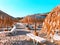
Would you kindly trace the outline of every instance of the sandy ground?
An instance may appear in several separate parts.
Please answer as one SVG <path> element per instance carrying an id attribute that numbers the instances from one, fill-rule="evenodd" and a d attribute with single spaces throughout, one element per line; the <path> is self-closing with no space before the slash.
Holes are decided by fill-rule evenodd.
<path id="1" fill-rule="evenodd" d="M 51 42 L 51 39 L 49 38 L 47 39 L 47 36 L 46 38 L 46 33 L 45 32 L 41 30 L 39 33 L 39 36 L 45 38 L 48 40 L 47 41 L 45 44 L 46 45 L 60 45 L 60 41 L 54 40 L 54 42 Z"/>
<path id="2" fill-rule="evenodd" d="M 0 45 L 32 45 L 31 41 L 28 41 L 27 38 L 29 38 L 25 35 L 28 33 L 31 33 L 29 31 L 21 30 L 19 31 L 14 35 L 10 34 L 6 35 L 7 34 L 1 34 L 0 37 Z M 3 36 L 2 37 L 2 35 L 3 35 Z"/>
<path id="3" fill-rule="evenodd" d="M 32 41 L 30 40 L 29 39 L 26 35 L 28 33 L 33 32 L 33 30 L 29 31 L 25 30 L 19 30 L 21 31 L 17 31 L 17 33 L 15 35 L 9 34 L 8 35 L 4 34 L 0 34 L 0 45 L 34 45 Z M 60 45 L 60 41 L 56 41 L 53 43 L 49 41 L 48 41 L 42 45 Z M 44 35 L 41 31 L 41 34 L 39 30 L 38 33 L 39 31 L 39 36 L 42 37 L 46 36 L 45 35 L 45 33 Z M 3 35 L 3 36 L 2 37 L 2 35 Z M 38 43 L 38 45 L 39 45 L 39 44 Z"/>

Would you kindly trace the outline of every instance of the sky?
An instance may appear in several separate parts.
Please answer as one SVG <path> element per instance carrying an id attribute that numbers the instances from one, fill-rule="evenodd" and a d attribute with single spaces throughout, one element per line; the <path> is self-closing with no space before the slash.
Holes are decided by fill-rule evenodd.
<path id="1" fill-rule="evenodd" d="M 1 10 L 14 17 L 22 17 L 33 14 L 42 13 L 50 12 L 52 9 L 59 5 L 60 5 L 60 0 L 0 0 L 0 10 Z"/>

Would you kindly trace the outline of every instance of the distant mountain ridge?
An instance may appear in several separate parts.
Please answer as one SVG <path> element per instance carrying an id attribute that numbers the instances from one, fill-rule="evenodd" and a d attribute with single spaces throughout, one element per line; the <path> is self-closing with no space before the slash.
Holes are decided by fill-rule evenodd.
<path id="1" fill-rule="evenodd" d="M 28 20 L 32 22 L 33 19 L 34 21 L 36 17 L 36 20 L 43 21 L 49 12 L 47 13 L 41 14 L 37 14 L 29 15 L 25 17 L 20 21 L 23 22 L 27 23 L 28 21 Z"/>
<path id="2" fill-rule="evenodd" d="M 44 20 L 47 15 L 49 12 L 41 14 L 40 13 L 36 14 L 29 15 L 25 17 L 21 17 L 23 18 L 19 17 L 15 18 L 4 12 L 0 10 L 0 19 L 4 19 L 3 20 L 6 18 L 9 18 L 14 21 L 19 21 L 20 20 L 24 22 L 28 22 L 28 17 L 30 21 L 33 20 L 35 19 L 33 18 L 39 19 L 39 21 L 40 21 Z"/>
<path id="3" fill-rule="evenodd" d="M 2 15 L 3 19 L 5 17 L 6 18 L 7 17 L 11 17 L 9 18 L 15 19 L 15 18 L 4 12 L 0 10 L 0 19 Z"/>
<path id="4" fill-rule="evenodd" d="M 47 15 L 45 14 L 34 14 L 32 15 L 28 15 L 28 17 L 32 17 L 32 18 L 36 17 L 37 18 L 45 18 L 43 17 Z"/>

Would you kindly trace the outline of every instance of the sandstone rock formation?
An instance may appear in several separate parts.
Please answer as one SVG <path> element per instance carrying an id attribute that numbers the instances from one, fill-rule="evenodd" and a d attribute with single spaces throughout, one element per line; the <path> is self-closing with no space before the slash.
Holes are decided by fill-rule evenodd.
<path id="1" fill-rule="evenodd" d="M 50 33 L 54 34 L 55 32 L 53 31 L 60 30 L 60 6 L 58 6 L 52 10 L 47 16 L 45 19 L 45 21 L 44 21 L 42 30 L 43 30 L 48 33 L 47 34 L 48 36 Z"/>

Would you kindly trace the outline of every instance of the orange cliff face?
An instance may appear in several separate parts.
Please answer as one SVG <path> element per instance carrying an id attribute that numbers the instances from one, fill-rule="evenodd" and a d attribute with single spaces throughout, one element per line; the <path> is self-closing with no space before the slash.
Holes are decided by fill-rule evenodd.
<path id="1" fill-rule="evenodd" d="M 52 10 L 47 16 L 45 19 L 45 21 L 44 21 L 42 30 L 45 30 L 47 33 L 48 36 L 50 33 L 54 34 L 52 33 L 56 30 L 60 30 L 60 6 L 58 6 Z"/>

